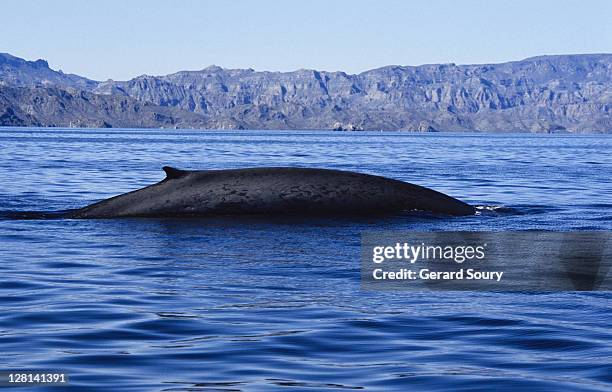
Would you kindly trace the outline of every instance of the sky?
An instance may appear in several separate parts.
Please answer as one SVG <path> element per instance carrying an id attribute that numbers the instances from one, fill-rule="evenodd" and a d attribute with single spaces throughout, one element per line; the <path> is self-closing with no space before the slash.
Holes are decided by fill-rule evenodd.
<path id="1" fill-rule="evenodd" d="M 183 70 L 198 70 L 214 64 L 227 68 L 252 68 L 256 70 L 290 71 L 302 68 L 355 73 L 387 65 L 417 65 L 431 63 L 449 63 L 464 64 L 504 62 L 545 54 L 594 53 L 612 53 L 612 1 L 602 0 L 516 0 L 512 1 L 440 0 L 371 1 L 359 0 L 258 1 L 236 0 L 227 1 L 109 0 L 100 1 L 68 0 L 38 1 L 21 0 L 3 2 L 0 29 L 0 51 L 31 60 L 46 59 L 53 68 L 99 80 L 126 80 L 142 74 L 161 75 Z"/>

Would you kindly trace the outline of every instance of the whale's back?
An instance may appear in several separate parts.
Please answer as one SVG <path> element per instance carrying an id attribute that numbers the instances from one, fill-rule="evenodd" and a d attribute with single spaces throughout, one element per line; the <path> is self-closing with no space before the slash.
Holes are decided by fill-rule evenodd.
<path id="1" fill-rule="evenodd" d="M 473 207 L 451 197 L 424 187 L 378 176 L 338 170 L 282 167 L 199 171 L 186 171 L 165 167 L 167 177 L 163 181 L 145 188 L 96 203 L 77 212 L 74 217 L 85 218 L 96 218 L 130 216 L 193 216 L 216 215 L 269 214 L 370 214 L 406 210 L 421 210 L 456 215 L 474 214 Z"/>

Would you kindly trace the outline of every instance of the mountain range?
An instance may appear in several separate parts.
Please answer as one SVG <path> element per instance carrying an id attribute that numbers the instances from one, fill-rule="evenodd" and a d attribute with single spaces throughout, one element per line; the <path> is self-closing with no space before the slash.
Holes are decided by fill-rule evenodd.
<path id="1" fill-rule="evenodd" d="M 184 71 L 162 76 L 142 75 L 127 81 L 97 81 L 51 69 L 45 60 L 28 61 L 8 54 L 0 54 L 0 126 L 199 128 L 228 129 L 306 129 L 435 131 L 530 132 L 585 132 L 612 133 L 612 54 L 596 54 L 541 56 L 506 63 L 474 65 L 437 64 L 415 66 L 388 66 L 356 74 L 310 70 L 287 72 L 260 72 L 249 69 L 229 69 L 213 66 L 197 71 Z"/>

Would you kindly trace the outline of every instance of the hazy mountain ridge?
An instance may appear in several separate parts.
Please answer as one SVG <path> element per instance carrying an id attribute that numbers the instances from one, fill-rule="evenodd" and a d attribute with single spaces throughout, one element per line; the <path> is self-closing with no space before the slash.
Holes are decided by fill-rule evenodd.
<path id="1" fill-rule="evenodd" d="M 23 87 L 46 86 L 58 85 L 68 87 L 78 88 L 88 90 L 95 88 L 98 84 L 98 82 L 77 75 L 69 74 L 65 74 L 60 71 L 55 71 L 49 68 L 47 61 L 40 59 L 33 61 L 28 61 L 11 55 L 6 53 L 0 53 L 0 87 L 5 86 Z"/>
<path id="2" fill-rule="evenodd" d="M 499 64 L 469 65 L 439 64 L 416 66 L 389 66 L 355 74 L 306 70 L 287 72 L 257 72 L 250 69 L 228 69 L 212 66 L 199 71 L 183 71 L 163 76 L 140 76 L 130 80 L 98 82 L 50 70 L 42 61 L 18 63 L 14 72 L 0 60 L 0 97 L 0 120 L 8 106 L 14 114 L 5 118 L 20 118 L 24 126 L 36 119 L 42 125 L 64 124 L 72 114 L 71 122 L 94 127 L 103 118 L 107 126 L 188 127 L 268 129 L 327 129 L 338 128 L 429 131 L 438 130 L 520 131 L 543 132 L 566 131 L 577 132 L 612 132 L 612 55 L 608 54 L 543 56 Z M 20 101 L 20 97 L 2 93 L 9 86 L 21 88 L 41 85 L 86 90 L 90 104 L 88 110 L 72 111 L 53 110 L 51 103 L 36 110 Z M 151 114 L 140 120 L 141 113 L 120 108 L 123 102 L 147 104 Z M 32 94 L 59 96 L 42 88 L 25 95 L 32 98 Z M 73 94 L 78 102 L 80 94 Z"/>

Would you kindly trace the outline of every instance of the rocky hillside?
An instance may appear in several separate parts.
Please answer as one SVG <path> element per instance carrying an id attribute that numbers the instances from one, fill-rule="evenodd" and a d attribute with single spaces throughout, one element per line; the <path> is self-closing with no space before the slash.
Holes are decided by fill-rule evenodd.
<path id="1" fill-rule="evenodd" d="M 141 76 L 128 81 L 96 82 L 50 70 L 42 60 L 31 62 L 19 59 L 22 63 L 12 67 L 0 59 L 0 124 L 26 125 L 30 124 L 53 125 L 70 122 L 84 126 L 100 126 L 100 120 L 112 126 L 193 127 L 263 129 L 359 129 L 374 130 L 447 131 L 612 132 L 612 54 L 588 55 L 544 56 L 500 64 L 472 65 L 439 64 L 411 67 L 389 66 L 353 75 L 340 72 L 322 72 L 311 70 L 301 70 L 293 72 L 256 72 L 252 70 L 233 70 L 212 66 L 199 71 L 185 71 L 163 76 Z M 56 97 L 58 89 L 74 88 L 72 95 L 78 102 L 86 96 L 89 103 L 73 103 L 79 110 L 59 110 L 53 105 L 60 105 L 61 100 L 54 99 L 36 109 L 22 99 L 41 93 Z M 27 94 L 5 93 L 9 88 L 31 88 Z M 135 111 L 134 107 L 147 108 L 146 113 Z M 43 85 L 45 90 L 31 90 L 36 85 Z"/>
<path id="2" fill-rule="evenodd" d="M 187 128 L 194 127 L 203 128 L 209 125 L 205 116 L 172 108 L 159 106 L 149 102 L 141 102 L 131 98 L 122 96 L 108 96 L 70 88 L 52 87 L 0 87 L 0 124 L 6 126 L 82 127 L 103 128 L 117 127 L 152 128 Z"/>

